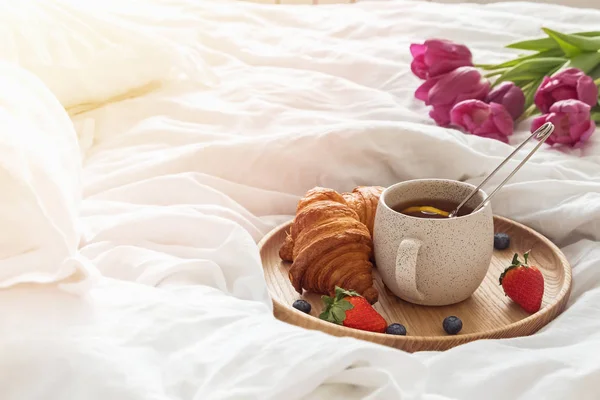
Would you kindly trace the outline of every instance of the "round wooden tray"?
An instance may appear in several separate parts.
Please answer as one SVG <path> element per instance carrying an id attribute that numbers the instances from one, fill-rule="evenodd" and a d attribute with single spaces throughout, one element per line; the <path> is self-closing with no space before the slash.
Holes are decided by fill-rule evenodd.
<path id="1" fill-rule="evenodd" d="M 393 295 L 385 286 L 375 268 L 374 278 L 380 295 L 379 300 L 374 306 L 389 323 L 402 323 L 407 329 L 407 336 L 397 336 L 357 330 L 320 320 L 318 316 L 322 308 L 321 295 L 305 292 L 301 297 L 290 284 L 287 272 L 290 264 L 281 260 L 278 253 L 291 223 L 287 223 L 273 230 L 260 241 L 259 247 L 267 285 L 274 303 L 274 314 L 279 320 L 305 328 L 319 330 L 335 336 L 349 336 L 404 350 L 409 352 L 422 351 L 445 350 L 464 343 L 479 339 L 506 338 L 531 335 L 558 316 L 564 309 L 571 290 L 571 267 L 562 252 L 544 236 L 525 226 L 505 218 L 496 216 L 494 220 L 495 231 L 508 233 L 511 237 L 510 249 L 502 251 L 495 250 L 488 274 L 479 288 L 469 299 L 454 305 L 438 307 L 421 306 L 406 302 Z M 525 312 L 505 295 L 498 281 L 499 275 L 508 266 L 515 252 L 521 254 L 531 249 L 530 263 L 537 266 L 544 274 L 545 288 L 541 311 L 531 315 Z M 448 335 L 443 331 L 442 322 L 445 316 L 456 315 L 463 320 L 463 330 L 457 335 Z M 312 306 L 311 315 L 304 314 L 290 306 L 298 298 L 306 299 Z"/>

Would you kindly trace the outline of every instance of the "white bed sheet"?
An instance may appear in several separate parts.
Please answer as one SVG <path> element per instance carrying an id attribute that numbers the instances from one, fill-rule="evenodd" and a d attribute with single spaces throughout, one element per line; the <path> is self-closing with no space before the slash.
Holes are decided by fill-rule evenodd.
<path id="1" fill-rule="evenodd" d="M 598 395 L 600 336 L 600 136 L 593 138 L 584 150 L 542 149 L 494 199 L 493 210 L 537 229 L 561 246 L 574 267 L 574 289 L 567 311 L 538 334 L 524 338 L 475 342 L 441 353 L 410 354 L 352 339 L 341 339 L 283 324 L 273 318 L 255 243 L 274 226 L 292 217 L 298 198 L 315 184 L 346 191 L 357 185 L 388 185 L 405 179 L 429 177 L 464 179 L 475 184 L 512 150 L 508 145 L 435 127 L 412 95 L 419 82 L 409 73 L 408 43 L 439 35 L 469 44 L 478 61 L 500 60 L 510 56 L 500 45 L 537 33 L 542 25 L 568 31 L 596 29 L 600 13 L 528 3 L 459 6 L 398 1 L 322 7 L 283 7 L 230 3 L 183 3 L 181 24 L 197 25 L 204 56 L 222 81 L 211 90 L 185 85 L 167 87 L 143 97 L 117 103 L 74 117 L 83 149 L 82 256 L 90 259 L 103 276 L 83 298 L 51 287 L 19 287 L 0 293 L 0 399 L 77 399 L 421 399 L 596 399 Z M 527 123 L 511 141 L 514 145 L 525 137 Z M 491 189 L 503 178 L 502 174 L 488 184 Z"/>

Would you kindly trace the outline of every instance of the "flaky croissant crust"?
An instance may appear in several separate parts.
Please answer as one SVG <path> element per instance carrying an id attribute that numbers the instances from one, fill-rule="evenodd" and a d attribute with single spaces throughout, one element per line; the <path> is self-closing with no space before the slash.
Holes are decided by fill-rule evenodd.
<path id="1" fill-rule="evenodd" d="M 357 291 L 372 303 L 377 302 L 378 292 L 373 286 L 372 265 L 371 261 L 373 249 L 371 235 L 377 203 L 383 187 L 357 187 L 350 193 L 340 194 L 331 189 L 316 187 L 311 190 L 299 201 L 295 218 L 288 235 L 280 250 L 280 256 L 283 260 L 294 261 L 289 271 L 289 277 L 292 284 L 299 293 L 305 290 L 323 294 L 333 294 L 336 286 Z"/>

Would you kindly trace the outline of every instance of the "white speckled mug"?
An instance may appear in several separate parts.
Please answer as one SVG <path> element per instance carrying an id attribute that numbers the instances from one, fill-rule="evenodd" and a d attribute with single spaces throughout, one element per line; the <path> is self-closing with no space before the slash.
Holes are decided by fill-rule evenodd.
<path id="1" fill-rule="evenodd" d="M 465 300 L 475 292 L 484 279 L 489 267 L 493 252 L 493 217 L 491 205 L 487 204 L 476 212 L 463 216 L 449 219 L 421 218 L 403 214 L 392 209 L 399 204 L 426 199 L 451 201 L 457 204 L 467 197 L 475 187 L 469 184 L 457 181 L 437 179 L 423 179 L 402 182 L 389 187 L 382 193 L 377 210 L 373 235 L 376 266 L 386 286 L 399 297 L 410 302 L 423 305 L 438 306 L 453 304 Z M 473 209 L 487 196 L 481 189 L 465 206 Z"/>

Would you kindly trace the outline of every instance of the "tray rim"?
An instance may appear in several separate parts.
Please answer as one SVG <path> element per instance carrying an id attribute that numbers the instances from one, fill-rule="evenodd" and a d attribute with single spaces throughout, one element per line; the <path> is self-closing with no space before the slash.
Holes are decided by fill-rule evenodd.
<path id="1" fill-rule="evenodd" d="M 285 322 L 277 315 L 293 313 L 304 319 L 310 318 L 311 324 L 319 331 L 341 337 L 352 337 L 380 344 L 382 339 L 399 344 L 393 347 L 400 348 L 402 343 L 410 344 L 416 342 L 424 344 L 436 344 L 455 343 L 462 344 L 476 340 L 494 337 L 507 338 L 516 336 L 507 336 L 502 334 L 529 324 L 533 321 L 541 319 L 548 315 L 552 315 L 542 327 L 546 325 L 563 312 L 572 290 L 572 267 L 563 252 L 551 241 L 542 234 L 532 228 L 511 219 L 494 214 L 493 219 L 515 225 L 540 239 L 557 255 L 564 270 L 564 282 L 554 300 L 541 310 L 518 321 L 496 329 L 459 335 L 420 336 L 416 335 L 399 336 L 353 329 L 325 321 L 313 316 L 307 315 L 277 300 L 267 284 L 268 291 L 273 303 L 275 317 Z M 287 230 L 294 220 L 292 219 L 277 226 L 264 236 L 258 243 L 258 248 L 264 274 L 264 267 L 261 253 L 264 245 L 282 230 Z"/>

